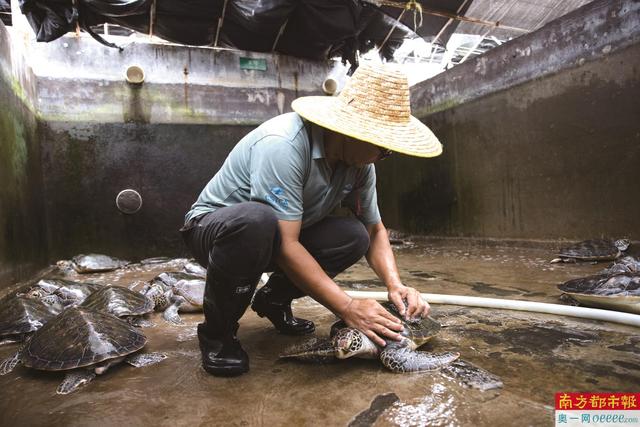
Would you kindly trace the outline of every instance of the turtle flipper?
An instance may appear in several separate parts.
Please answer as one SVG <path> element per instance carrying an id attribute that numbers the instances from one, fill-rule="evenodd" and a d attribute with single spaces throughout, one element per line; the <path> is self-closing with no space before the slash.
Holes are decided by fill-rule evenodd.
<path id="1" fill-rule="evenodd" d="M 21 351 L 17 351 L 14 355 L 4 360 L 0 364 L 0 375 L 5 375 L 13 371 L 16 365 L 21 362 Z"/>
<path id="2" fill-rule="evenodd" d="M 56 390 L 57 394 L 68 394 L 76 390 L 82 386 L 85 385 L 95 378 L 96 374 L 92 370 L 84 369 L 79 369 L 67 373 L 63 381 Z"/>
<path id="3" fill-rule="evenodd" d="M 163 353 L 159 353 L 146 353 L 134 354 L 126 358 L 125 362 L 137 368 L 146 366 L 158 363 L 163 360 L 167 358 L 167 355 Z"/>
<path id="4" fill-rule="evenodd" d="M 450 352 L 442 353 L 434 353 L 414 351 L 407 347 L 397 347 L 387 346 L 380 354 L 379 358 L 383 365 L 392 371 L 397 373 L 426 371 L 438 369 L 447 365 L 457 359 L 461 354 Z"/>
<path id="5" fill-rule="evenodd" d="M 142 328 L 148 328 L 156 326 L 153 322 L 147 319 L 137 316 L 130 316 L 125 320 L 131 325 L 135 327 Z"/>
<path id="6" fill-rule="evenodd" d="M 444 375 L 457 380 L 465 386 L 470 387 L 484 391 L 503 387 L 503 382 L 498 376 L 481 368 L 461 359 L 458 359 L 447 366 L 441 371 Z"/>
<path id="7" fill-rule="evenodd" d="M 163 318 L 168 322 L 174 324 L 179 325 L 183 323 L 178 313 L 180 306 L 187 301 L 182 297 L 177 296 L 172 304 L 168 308 L 164 310 L 163 314 Z"/>
<path id="8" fill-rule="evenodd" d="M 337 360 L 336 355 L 336 349 L 331 339 L 314 337 L 300 344 L 295 345 L 285 350 L 279 357 L 282 359 L 292 359 L 315 363 L 327 363 Z"/>
<path id="9" fill-rule="evenodd" d="M 24 341 L 25 335 L 26 334 L 18 334 L 10 336 L 0 339 L 0 346 L 6 345 L 9 344 L 13 344 L 18 343 Z"/>

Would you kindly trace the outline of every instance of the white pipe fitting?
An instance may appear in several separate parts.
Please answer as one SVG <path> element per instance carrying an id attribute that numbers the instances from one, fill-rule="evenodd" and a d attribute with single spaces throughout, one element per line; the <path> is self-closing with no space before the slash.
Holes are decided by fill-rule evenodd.
<path id="1" fill-rule="evenodd" d="M 144 82 L 145 76 L 144 70 L 140 66 L 136 65 L 130 65 L 126 70 L 125 78 L 128 83 L 134 85 L 139 85 Z"/>
<path id="2" fill-rule="evenodd" d="M 334 79 L 329 77 L 325 79 L 322 85 L 322 89 L 325 94 L 330 96 L 334 95 L 337 91 L 338 87 L 338 82 Z"/>

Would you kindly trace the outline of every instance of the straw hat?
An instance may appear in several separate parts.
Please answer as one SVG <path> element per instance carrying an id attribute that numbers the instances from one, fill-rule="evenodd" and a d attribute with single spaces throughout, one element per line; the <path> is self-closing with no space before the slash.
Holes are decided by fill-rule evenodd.
<path id="1" fill-rule="evenodd" d="M 405 74 L 389 65 L 373 65 L 362 62 L 338 97 L 316 96 L 301 97 L 293 101 L 292 109 L 307 120 L 334 131 L 393 151 L 419 157 L 434 157 L 442 154 L 442 145 L 430 129 L 417 119 L 411 115 L 408 82 Z"/>

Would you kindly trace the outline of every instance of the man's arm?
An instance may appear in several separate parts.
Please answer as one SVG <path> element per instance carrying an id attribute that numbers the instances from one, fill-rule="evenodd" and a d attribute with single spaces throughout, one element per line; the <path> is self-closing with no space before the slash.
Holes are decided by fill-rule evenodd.
<path id="1" fill-rule="evenodd" d="M 300 289 L 339 316 L 350 326 L 359 329 L 375 342 L 384 347 L 385 341 L 379 336 L 384 336 L 400 341 L 401 337 L 396 331 L 402 331 L 402 323 L 374 300 L 354 300 L 344 293 L 332 279 L 328 277 L 321 267 L 299 241 L 301 221 L 286 221 L 280 220 L 279 225 L 282 241 L 280 252 L 276 260 L 278 264 Z"/>
<path id="2" fill-rule="evenodd" d="M 366 256 L 368 262 L 371 267 L 388 288 L 389 296 L 389 300 L 394 303 L 401 313 L 409 318 L 419 316 L 426 316 L 430 308 L 428 303 L 422 299 L 419 293 L 416 289 L 405 286 L 401 283 L 394 255 L 390 245 L 387 231 L 382 222 L 366 226 L 370 236 L 370 246 Z M 403 299 L 407 299 L 408 304 L 407 310 L 404 314 L 404 308 Z"/>

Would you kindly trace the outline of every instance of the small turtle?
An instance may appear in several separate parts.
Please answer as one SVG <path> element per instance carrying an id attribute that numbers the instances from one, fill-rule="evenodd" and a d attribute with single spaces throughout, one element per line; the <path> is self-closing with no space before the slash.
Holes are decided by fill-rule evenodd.
<path id="1" fill-rule="evenodd" d="M 619 274 L 603 274 L 574 279 L 558 285 L 558 289 L 569 295 L 574 299 L 583 304 L 612 309 L 640 313 L 640 273 L 621 273 Z"/>
<path id="2" fill-rule="evenodd" d="M 136 367 L 144 366 L 158 362 L 167 357 L 162 353 L 136 354 L 146 344 L 146 337 L 137 329 L 125 322 L 111 315 L 79 307 L 74 307 L 66 310 L 32 335 L 18 352 L 0 364 L 0 375 L 4 375 L 12 371 L 20 361 L 25 367 L 48 371 L 68 371 L 64 380 L 57 389 L 57 394 L 67 394 L 92 380 L 97 375 L 102 374 L 111 366 L 124 361 Z"/>
<path id="3" fill-rule="evenodd" d="M 332 326 L 330 338 L 325 340 L 314 338 L 310 342 L 284 353 L 280 358 L 291 358 L 314 361 L 329 360 L 334 358 L 343 359 L 353 357 L 373 359 L 379 359 L 384 366 L 393 372 L 401 373 L 406 372 L 417 372 L 437 369 L 448 365 L 459 357 L 459 353 L 448 352 L 444 353 L 433 353 L 414 351 L 437 334 L 441 327 L 435 320 L 427 317 L 407 320 L 402 320 L 404 328 L 401 334 L 404 338 L 400 341 L 386 340 L 386 347 L 379 347 L 362 332 L 356 329 L 348 327 L 343 321 L 338 321 Z M 387 302 L 381 304 L 395 316 L 402 319 L 394 304 Z"/>
<path id="4" fill-rule="evenodd" d="M 621 256 L 630 246 L 630 241 L 626 239 L 613 240 L 609 239 L 593 239 L 580 242 L 570 246 L 561 249 L 558 253 L 558 258 L 553 259 L 550 263 L 566 262 L 589 261 L 608 261 L 613 260 Z"/>
<path id="5" fill-rule="evenodd" d="M 111 314 L 117 317 L 123 318 L 136 326 L 147 325 L 140 321 L 139 317 L 154 310 L 154 302 L 149 298 L 144 295 L 121 286 L 107 286 L 92 294 L 79 306 L 96 311 Z"/>
<path id="6" fill-rule="evenodd" d="M 141 292 L 146 296 L 154 301 L 156 311 L 163 311 L 163 318 L 170 323 L 181 324 L 182 322 L 178 314 L 179 311 L 184 312 L 197 312 L 202 310 L 203 300 L 205 285 L 205 280 L 197 276 L 181 272 L 166 272 L 160 274 L 149 283 L 145 287 Z"/>
<path id="7" fill-rule="evenodd" d="M 24 340 L 27 335 L 39 329 L 49 321 L 57 316 L 64 308 L 59 304 L 46 304 L 38 299 L 19 296 L 15 292 L 6 296 L 0 300 L 0 338 L 3 343 L 19 342 Z"/>
<path id="8" fill-rule="evenodd" d="M 100 254 L 91 254 L 85 255 L 81 254 L 73 257 L 71 261 L 58 261 L 57 264 L 58 269 L 64 273 L 68 272 L 72 269 L 76 272 L 82 274 L 112 271 L 123 267 L 129 264 L 129 261 L 123 260 Z"/>

